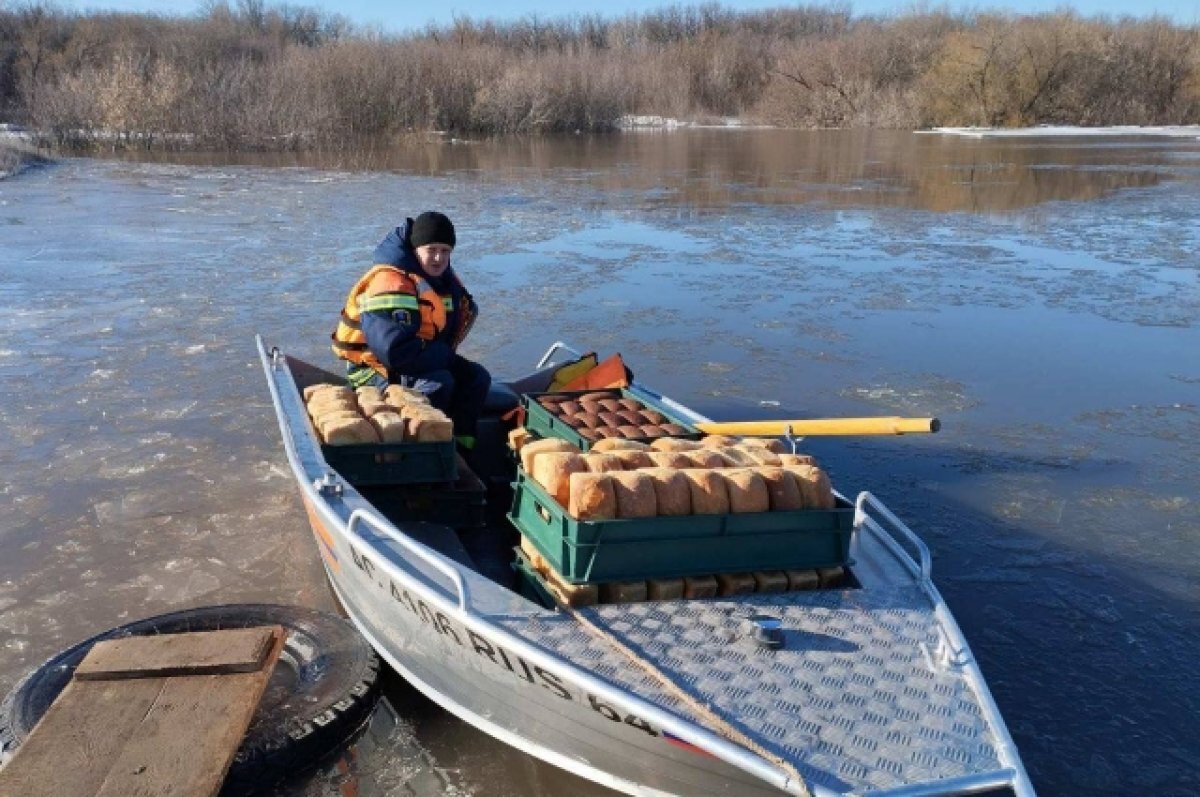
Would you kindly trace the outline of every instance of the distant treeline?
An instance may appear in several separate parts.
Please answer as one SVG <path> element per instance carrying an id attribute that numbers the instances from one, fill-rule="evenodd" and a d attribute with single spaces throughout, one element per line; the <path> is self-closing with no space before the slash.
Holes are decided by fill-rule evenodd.
<path id="1" fill-rule="evenodd" d="M 270 6 L 259 0 L 211 0 L 193 17 L 68 12 L 44 1 L 0 6 L 0 120 L 26 124 L 66 144 L 92 139 L 173 145 L 274 148 L 337 144 L 358 137 L 433 130 L 480 134 L 610 130 L 627 114 L 694 119 L 729 117 L 784 126 L 917 128 L 940 125 L 1014 126 L 1049 123 L 1087 125 L 1200 123 L 1200 27 L 1176 25 L 1164 18 L 1085 18 L 1069 12 L 1030 16 L 985 12 L 926 11 L 887 17 L 856 16 L 840 5 L 802 6 L 738 13 L 717 5 L 679 6 L 611 19 L 598 16 L 530 17 L 511 22 L 459 20 L 401 36 L 356 29 L 344 17 L 293 5 Z"/>

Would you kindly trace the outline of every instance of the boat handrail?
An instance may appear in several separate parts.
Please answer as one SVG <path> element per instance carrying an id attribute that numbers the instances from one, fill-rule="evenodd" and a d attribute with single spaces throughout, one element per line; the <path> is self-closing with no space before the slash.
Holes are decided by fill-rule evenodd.
<path id="1" fill-rule="evenodd" d="M 561 349 L 573 355 L 577 358 L 581 358 L 583 355 L 570 345 L 560 340 L 553 343 L 538 362 L 534 369 L 541 369 L 551 362 L 552 357 L 557 351 Z"/>
<path id="2" fill-rule="evenodd" d="M 917 575 L 925 582 L 931 582 L 931 557 L 928 547 L 908 526 L 893 513 L 877 498 L 867 491 L 861 491 L 856 500 L 855 526 L 866 524 L 876 531 L 880 537 L 910 568 Z M 899 532 L 918 552 L 919 562 L 897 541 L 895 532 Z M 867 512 L 869 506 L 890 524 L 885 526 Z"/>
<path id="3" fill-rule="evenodd" d="M 352 511 L 347 521 L 347 534 L 361 537 L 356 531 L 356 524 L 363 523 L 401 546 L 409 552 L 435 568 L 454 584 L 460 614 L 466 616 L 471 615 L 468 588 L 461 574 L 456 567 L 442 560 L 439 555 L 395 529 L 390 523 L 369 509 L 360 507 Z"/>

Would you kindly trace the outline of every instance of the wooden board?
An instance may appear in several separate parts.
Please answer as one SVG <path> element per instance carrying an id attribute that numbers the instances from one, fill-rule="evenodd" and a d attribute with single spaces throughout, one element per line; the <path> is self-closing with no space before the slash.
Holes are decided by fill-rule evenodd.
<path id="1" fill-rule="evenodd" d="M 239 673 L 253 672 L 261 668 L 273 642 L 273 637 L 268 628 L 247 628 L 150 636 L 136 636 L 99 642 L 92 648 L 76 670 L 74 676 L 78 680 L 107 680 L 143 677 Z"/>
<path id="2" fill-rule="evenodd" d="M 157 676 L 114 680 L 72 680 L 0 773 L 0 794 L 33 797 L 212 797 L 219 792 L 225 775 L 257 707 L 284 642 L 283 628 L 258 629 L 272 641 L 258 671 L 212 675 Z M 224 632 L 205 632 L 209 653 L 201 655 L 207 662 L 217 658 L 212 649 L 224 646 Z M 228 638 L 244 645 L 241 633 Z M 143 637 L 149 641 L 166 637 Z"/>

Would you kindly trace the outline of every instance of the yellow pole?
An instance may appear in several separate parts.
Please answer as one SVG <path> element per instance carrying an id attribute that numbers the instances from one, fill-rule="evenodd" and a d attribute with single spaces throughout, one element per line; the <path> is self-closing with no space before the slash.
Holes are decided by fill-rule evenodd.
<path id="1" fill-rule="evenodd" d="M 707 434 L 723 434 L 735 436 L 779 437 L 787 434 L 790 426 L 790 433 L 795 436 L 882 435 L 899 435 L 911 433 L 934 433 L 940 429 L 940 421 L 934 418 L 867 417 L 863 418 L 849 418 L 737 422 L 707 422 L 695 424 L 696 428 Z"/>

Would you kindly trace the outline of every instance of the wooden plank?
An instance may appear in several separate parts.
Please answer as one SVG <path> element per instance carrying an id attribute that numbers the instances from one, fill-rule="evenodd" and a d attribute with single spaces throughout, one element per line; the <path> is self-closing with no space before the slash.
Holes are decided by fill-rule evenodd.
<path id="1" fill-rule="evenodd" d="M 50 797 L 54 795 L 70 795 L 77 797 L 94 794 L 107 775 L 109 767 L 156 701 L 163 687 L 161 678 L 125 682 L 72 682 L 68 684 L 9 762 L 0 771 L 0 795 L 21 795 L 25 797 Z"/>
<path id="2" fill-rule="evenodd" d="M 148 636 L 136 636 L 99 642 L 92 648 L 75 671 L 76 680 L 107 680 L 132 678 L 254 672 L 260 669 L 274 641 L 273 629 L 262 627 Z"/>
<path id="3" fill-rule="evenodd" d="M 274 627 L 272 644 L 261 668 L 257 672 L 71 682 L 0 774 L 0 794 L 30 797 L 212 797 L 217 794 L 256 709 L 284 643 L 284 629 Z"/>
<path id="4" fill-rule="evenodd" d="M 285 634 L 281 628 L 275 628 L 275 637 L 265 666 L 257 672 L 168 678 L 161 696 L 125 745 L 95 797 L 212 797 L 219 792 L 229 767 L 254 714 L 284 643 Z"/>

